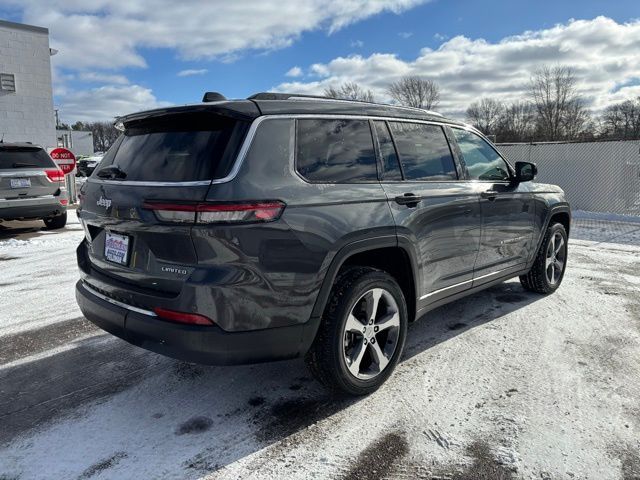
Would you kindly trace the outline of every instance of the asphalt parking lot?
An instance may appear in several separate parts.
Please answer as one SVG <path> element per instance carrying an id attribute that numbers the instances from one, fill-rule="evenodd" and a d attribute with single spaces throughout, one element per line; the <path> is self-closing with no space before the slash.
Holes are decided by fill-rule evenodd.
<path id="1" fill-rule="evenodd" d="M 434 311 L 410 327 L 404 359 L 390 380 L 374 395 L 357 399 L 334 398 L 313 380 L 300 360 L 240 367 L 204 367 L 172 360 L 137 348 L 101 332 L 83 318 L 74 301 L 73 288 L 76 278 L 75 247 L 84 234 L 72 213 L 65 231 L 45 232 L 38 223 L 0 225 L 0 298 L 0 479 L 63 478 L 430 478 L 475 479 L 562 478 L 633 479 L 640 476 L 640 223 L 577 218 L 570 239 L 569 264 L 563 284 L 556 294 L 547 297 L 528 293 L 516 279 Z"/>

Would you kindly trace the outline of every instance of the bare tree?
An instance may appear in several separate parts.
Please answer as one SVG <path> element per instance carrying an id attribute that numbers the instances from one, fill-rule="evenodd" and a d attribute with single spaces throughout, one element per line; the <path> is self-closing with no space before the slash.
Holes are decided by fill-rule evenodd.
<path id="1" fill-rule="evenodd" d="M 584 138 L 586 136 L 592 135 L 595 128 L 592 124 L 590 113 L 584 102 L 581 98 L 575 98 L 568 104 L 562 120 L 562 125 L 564 137 L 568 139 Z"/>
<path id="2" fill-rule="evenodd" d="M 416 76 L 405 76 L 390 85 L 387 90 L 389 95 L 400 104 L 405 106 L 428 109 L 433 109 L 438 105 L 440 98 L 440 89 L 438 85 L 435 81 Z"/>
<path id="3" fill-rule="evenodd" d="M 467 120 L 480 131 L 487 135 L 495 135 L 498 126 L 504 110 L 504 105 L 498 100 L 491 98 L 485 98 L 473 103 L 467 108 L 466 113 Z"/>
<path id="4" fill-rule="evenodd" d="M 111 122 L 92 122 L 83 124 L 84 129 L 89 130 L 93 133 L 94 149 L 96 151 L 101 151 L 106 152 L 116 140 L 121 133 L 115 128 Z"/>
<path id="5" fill-rule="evenodd" d="M 324 96 L 330 98 L 348 100 L 364 101 L 369 102 L 374 102 L 374 96 L 372 91 L 364 88 L 354 82 L 346 82 L 336 89 L 333 85 L 324 90 Z"/>
<path id="6" fill-rule="evenodd" d="M 531 97 L 536 109 L 539 134 L 546 140 L 558 140 L 576 135 L 582 130 L 588 119 L 588 113 L 584 104 L 577 92 L 576 79 L 572 69 L 565 66 L 548 67 L 544 66 L 535 72 L 531 78 Z"/>
<path id="7" fill-rule="evenodd" d="M 532 140 L 535 132 L 535 111 L 534 106 L 529 102 L 517 101 L 505 106 L 498 123 L 496 134 L 499 141 L 506 142 L 511 142 L 528 141 Z"/>
<path id="8" fill-rule="evenodd" d="M 640 138 L 640 96 L 633 100 L 629 100 L 616 104 L 608 106 L 604 111 L 601 117 L 601 123 L 600 132 L 601 136 L 608 138 L 635 139 Z"/>

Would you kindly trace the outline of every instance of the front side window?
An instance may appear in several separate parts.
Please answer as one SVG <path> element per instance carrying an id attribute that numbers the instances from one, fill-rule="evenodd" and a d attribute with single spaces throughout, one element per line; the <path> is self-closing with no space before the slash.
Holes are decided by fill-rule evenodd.
<path id="1" fill-rule="evenodd" d="M 313 182 L 326 183 L 343 183 L 374 182 L 378 180 L 376 162 L 371 132 L 368 120 L 326 119 L 299 119 L 297 123 L 296 164 L 298 172 L 305 178 Z"/>
<path id="2" fill-rule="evenodd" d="M 388 122 L 397 148 L 405 178 L 407 180 L 448 181 L 457 179 L 457 175 L 454 160 L 442 127 L 437 125 L 403 122 Z"/>
<path id="3" fill-rule="evenodd" d="M 456 128 L 452 128 L 464 160 L 470 179 L 489 181 L 508 181 L 510 177 L 509 169 L 506 163 L 491 146 L 481 137 L 472 132 Z"/>

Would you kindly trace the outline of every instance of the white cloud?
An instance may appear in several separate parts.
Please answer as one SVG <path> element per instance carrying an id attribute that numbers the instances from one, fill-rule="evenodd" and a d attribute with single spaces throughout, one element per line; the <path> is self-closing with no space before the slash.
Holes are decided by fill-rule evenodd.
<path id="1" fill-rule="evenodd" d="M 177 73 L 177 76 L 182 77 L 184 77 L 202 75 L 206 74 L 209 71 L 206 69 L 187 69 L 181 71 Z"/>
<path id="2" fill-rule="evenodd" d="M 171 0 L 155 0 L 152 6 L 146 0 L 29 0 L 3 0 L 6 5 L 22 10 L 24 22 L 49 27 L 51 35 L 51 46 L 60 51 L 53 59 L 54 65 L 67 69 L 146 67 L 146 62 L 140 52 L 140 48 L 166 48 L 176 50 L 181 58 L 189 60 L 206 59 L 232 59 L 245 50 L 271 50 L 288 46 L 304 32 L 321 29 L 331 33 L 355 22 L 386 11 L 399 13 L 430 0 L 342 0 L 338 2 L 323 2 L 316 0 L 247 0 L 240 2 L 189 0 L 178 2 Z"/>
<path id="3" fill-rule="evenodd" d="M 437 81 L 442 88 L 439 111 L 460 117 L 469 104 L 483 96 L 491 96 L 507 101 L 526 98 L 528 90 L 531 73 L 544 64 L 551 65 L 561 64 L 571 66 L 576 74 L 580 91 L 595 110 L 622 99 L 624 94 L 636 95 L 640 90 L 637 86 L 619 87 L 640 80 L 640 19 L 622 24 L 605 17 L 599 17 L 592 20 L 577 20 L 538 31 L 530 31 L 494 42 L 458 36 L 446 41 L 437 49 L 423 48 L 417 58 L 406 61 L 393 54 L 378 53 L 365 57 L 359 55 L 336 58 L 327 63 L 313 64 L 310 68 L 321 80 L 310 82 L 288 82 L 277 86 L 276 90 L 320 94 L 326 87 L 348 81 L 354 81 L 372 90 L 378 99 L 387 101 L 386 88 L 388 84 L 404 75 L 421 75 Z"/>
<path id="4" fill-rule="evenodd" d="M 129 83 L 129 81 L 126 77 L 122 75 L 101 73 L 102 72 L 83 72 L 78 75 L 78 78 L 82 81 L 90 83 L 117 84 L 121 85 L 125 85 Z"/>
<path id="5" fill-rule="evenodd" d="M 361 40 L 353 40 L 352 42 L 351 40 L 350 46 L 353 48 L 361 48 L 364 46 L 364 42 Z"/>
<path id="6" fill-rule="evenodd" d="M 142 110 L 156 108 L 169 105 L 168 103 L 158 101 L 151 90 L 138 85 L 128 85 L 124 86 L 105 86 L 87 90 L 80 90 L 60 96 L 61 116 L 64 122 L 87 121 L 111 121 L 118 116 Z"/>
<path id="7" fill-rule="evenodd" d="M 327 77 L 330 73 L 329 67 L 327 65 L 319 64 L 314 64 L 310 66 L 310 71 L 312 75 L 323 77 L 323 76 Z"/>
<path id="8" fill-rule="evenodd" d="M 398 35 L 399 36 L 404 39 L 407 39 L 413 36 L 413 32 L 399 32 Z"/>
<path id="9" fill-rule="evenodd" d="M 437 40 L 439 41 L 443 41 L 448 39 L 449 37 L 445 35 L 439 33 L 435 33 L 433 37 Z"/>
<path id="10" fill-rule="evenodd" d="M 303 72 L 301 68 L 297 66 L 295 66 L 285 73 L 285 76 L 292 77 L 299 77 L 303 75 Z"/>

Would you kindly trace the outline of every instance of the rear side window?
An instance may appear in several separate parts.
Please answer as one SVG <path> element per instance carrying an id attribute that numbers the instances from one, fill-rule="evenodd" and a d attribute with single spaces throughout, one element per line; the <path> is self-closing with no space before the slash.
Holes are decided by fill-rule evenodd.
<path id="1" fill-rule="evenodd" d="M 0 169 L 41 168 L 55 168 L 55 164 L 48 154 L 42 148 L 34 147 L 0 147 Z"/>
<path id="2" fill-rule="evenodd" d="M 457 179 L 457 175 L 454 160 L 442 127 L 436 125 L 402 122 L 390 122 L 389 124 L 400 158 L 404 175 L 406 180 L 444 181 Z"/>
<path id="3" fill-rule="evenodd" d="M 490 145 L 481 137 L 471 132 L 457 128 L 452 128 L 464 160 L 470 179 L 474 179 L 488 181 L 506 181 L 510 179 L 509 169 L 506 163 Z"/>
<path id="4" fill-rule="evenodd" d="M 305 178 L 313 182 L 326 183 L 349 183 L 377 181 L 377 174 L 376 161 L 371 132 L 368 120 L 316 119 L 299 119 L 297 123 L 296 164 L 298 172 Z"/>
<path id="5" fill-rule="evenodd" d="M 380 155 L 382 160 L 383 170 L 383 180 L 402 180 L 402 175 L 400 170 L 398 157 L 390 134 L 386 123 L 382 121 L 375 121 L 374 123 L 380 149 Z"/>
<path id="6" fill-rule="evenodd" d="M 246 123 L 237 120 L 210 114 L 169 115 L 158 119 L 128 125 L 124 133 L 105 156 L 93 176 L 106 166 L 115 165 L 126 174 L 123 180 L 136 181 L 182 182 L 208 180 L 222 178 L 228 174 L 247 127 Z"/>

